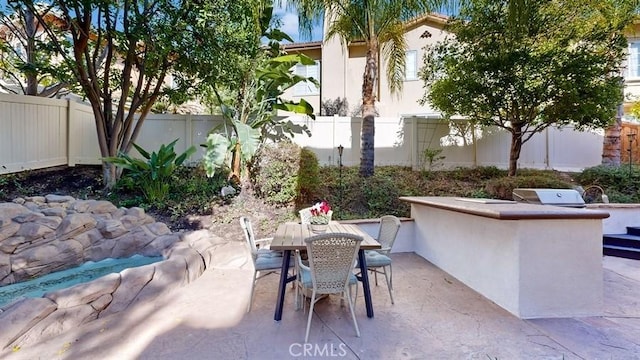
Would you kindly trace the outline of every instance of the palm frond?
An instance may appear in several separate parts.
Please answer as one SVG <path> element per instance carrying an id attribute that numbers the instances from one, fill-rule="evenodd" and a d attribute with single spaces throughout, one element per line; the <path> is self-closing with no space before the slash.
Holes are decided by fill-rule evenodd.
<path id="1" fill-rule="evenodd" d="M 393 26 L 389 25 L 386 31 L 380 39 L 382 46 L 382 56 L 387 62 L 386 70 L 389 89 L 392 94 L 399 96 L 402 89 L 405 77 L 406 56 L 407 44 L 404 35 L 404 31 L 403 24 L 398 20 Z"/>

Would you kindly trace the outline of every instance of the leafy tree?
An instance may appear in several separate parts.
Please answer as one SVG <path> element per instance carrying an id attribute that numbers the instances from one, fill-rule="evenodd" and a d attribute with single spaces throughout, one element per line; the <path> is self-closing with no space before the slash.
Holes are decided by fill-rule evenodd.
<path id="1" fill-rule="evenodd" d="M 206 83 L 225 80 L 233 74 L 237 60 L 245 57 L 248 35 L 256 31 L 256 0 L 241 0 L 237 1 L 211 0 L 204 2 L 193 0 L 160 0 L 154 1 L 132 0 L 50 0 L 47 9 L 57 9 L 63 22 L 69 25 L 67 29 L 59 29 L 46 23 L 41 12 L 36 12 L 33 0 L 24 0 L 25 5 L 32 10 L 48 34 L 52 46 L 70 69 L 93 109 L 101 154 L 105 158 L 129 152 L 142 127 L 144 121 L 155 101 L 162 96 L 167 96 L 174 102 L 184 101 L 195 94 Z M 114 185 L 119 175 L 113 163 L 103 162 L 105 186 L 110 187 Z M 168 75 L 173 76 L 173 86 L 169 87 L 164 83 Z M 59 35 L 65 36 L 66 41 L 59 41 Z"/>
<path id="2" fill-rule="evenodd" d="M 66 93 L 65 88 L 70 75 L 68 69 L 64 67 L 64 63 L 56 62 L 55 52 L 49 47 L 48 34 L 43 31 L 40 22 L 31 9 L 16 1 L 10 1 L 4 11 L 0 11 L 0 25 L 4 31 L 0 43 L 0 72 L 8 82 L 0 83 L 0 87 L 8 92 L 33 96 L 54 97 Z M 57 14 L 50 12 L 44 13 L 47 9 L 40 7 L 34 10 L 42 12 L 42 19 L 53 27 L 64 27 Z"/>
<path id="3" fill-rule="evenodd" d="M 316 79 L 304 77 L 294 74 L 292 70 L 296 64 L 310 65 L 315 63 L 313 59 L 301 54 L 289 55 L 283 53 L 280 44 L 282 40 L 292 41 L 289 36 L 277 29 L 272 29 L 272 5 L 265 2 L 262 12 L 260 26 L 260 35 L 253 39 L 255 46 L 252 55 L 248 57 L 249 61 L 243 63 L 237 77 L 223 88 L 213 83 L 212 91 L 215 95 L 225 121 L 221 128 L 213 129 L 206 140 L 205 168 L 210 177 L 230 161 L 231 177 L 239 181 L 246 165 L 256 153 L 265 140 L 277 141 L 295 133 L 309 132 L 306 126 L 298 126 L 289 121 L 281 121 L 275 116 L 278 109 L 308 115 L 313 118 L 313 108 L 303 98 L 298 102 L 282 99 L 284 91 L 300 82 L 307 81 L 317 83 Z M 261 37 L 270 41 L 266 46 L 260 43 Z"/>
<path id="4" fill-rule="evenodd" d="M 622 98 L 621 63 L 625 56 L 626 40 L 623 31 L 633 18 L 634 1 L 608 0 L 604 1 L 580 0 L 553 1 L 549 0 L 529 0 L 527 11 L 522 14 L 515 27 L 509 20 L 509 1 L 476 0 L 462 8 L 460 16 L 452 19 L 447 27 L 452 36 L 428 49 L 421 75 L 428 88 L 421 102 L 429 102 L 447 116 L 457 114 L 466 116 L 483 125 L 499 126 L 512 134 L 509 163 L 509 175 L 515 175 L 522 145 L 535 134 L 552 125 L 574 124 L 578 129 L 604 127 L 610 123 Z"/>

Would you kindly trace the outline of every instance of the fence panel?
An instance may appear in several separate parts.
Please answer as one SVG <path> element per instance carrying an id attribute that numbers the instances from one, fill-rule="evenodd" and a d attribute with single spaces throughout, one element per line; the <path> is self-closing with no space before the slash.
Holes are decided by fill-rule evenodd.
<path id="1" fill-rule="evenodd" d="M 306 125 L 312 133 L 311 137 L 304 134 L 294 136 L 293 141 L 299 145 L 309 148 L 316 154 L 321 165 L 337 165 L 339 161 L 337 147 L 341 145 L 344 147 L 342 161 L 345 166 L 354 166 L 359 164 L 360 158 L 360 134 L 362 119 L 358 118 L 331 116 L 324 117 L 320 116 L 313 120 L 300 116 L 292 116 L 287 119 L 298 125 Z M 411 122 L 401 118 L 375 118 L 375 165 L 395 165 L 412 166 L 413 160 L 411 133 Z"/>
<path id="2" fill-rule="evenodd" d="M 67 163 L 67 120 L 68 112 L 66 100 L 38 98 L 34 97 L 0 94 L 0 173 L 18 172 L 23 170 L 63 165 Z"/>
<path id="3" fill-rule="evenodd" d="M 554 127 L 548 129 L 548 148 L 549 164 L 548 168 L 561 171 L 568 171 L 577 172 L 581 171 L 585 168 L 602 164 L 602 154 L 604 135 L 604 130 L 596 130 L 576 131 L 572 127 L 568 126 L 560 129 Z"/>
<path id="4" fill-rule="evenodd" d="M 67 164 L 100 164 L 100 154 L 91 106 L 68 101 L 0 94 L 0 174 Z M 462 166 L 487 166 L 508 167 L 510 136 L 506 131 L 496 128 L 473 128 L 464 120 L 451 123 L 436 119 L 411 117 L 407 118 L 375 118 L 375 164 L 411 166 L 415 169 L 425 169 L 428 165 L 426 151 L 433 155 L 435 168 L 452 168 Z M 601 163 L 602 132 L 577 132 L 570 128 L 549 128 L 524 144 L 519 162 L 519 168 L 542 168 L 575 171 Z M 291 116 L 286 119 L 298 125 L 306 125 L 312 133 L 311 138 L 305 134 L 293 136 L 293 141 L 314 151 L 322 165 L 338 165 L 337 146 L 344 146 L 342 161 L 345 166 L 357 166 L 360 160 L 360 137 L 361 119 L 348 117 L 317 117 L 315 121 L 303 116 Z M 190 161 L 199 161 L 204 153 L 203 144 L 209 131 L 223 122 L 220 116 L 196 115 L 150 114 L 145 121 L 140 135 L 136 142 L 146 150 L 153 151 L 177 138 L 176 152 L 181 152 L 193 144 L 199 150 Z M 634 159 L 640 159 L 639 153 L 631 153 Z M 638 139 L 631 145 L 637 148 Z M 631 138 L 623 134 L 623 141 Z M 638 128 L 627 130 L 638 133 Z"/>
<path id="5" fill-rule="evenodd" d="M 191 146 L 196 146 L 197 152 L 188 160 L 192 162 L 198 161 L 203 158 L 205 149 L 200 145 L 205 143 L 209 131 L 218 125 L 222 124 L 223 120 L 221 116 L 203 115 L 193 115 L 189 114 L 185 115 L 171 114 L 149 114 L 145 120 L 140 134 L 136 142 L 140 146 L 148 152 L 157 151 L 161 145 L 165 145 L 177 139 L 179 140 L 174 147 L 175 152 L 179 154 L 183 152 Z M 135 149 L 132 152 L 132 156 L 140 156 Z"/>
<path id="6" fill-rule="evenodd" d="M 494 127 L 479 127 L 473 128 L 463 121 L 458 121 L 452 124 L 442 120 L 434 119 L 417 119 L 417 141 L 416 158 L 423 160 L 418 163 L 418 168 L 425 168 L 425 151 L 442 150 L 440 154 L 443 158 L 438 162 L 437 167 L 450 168 L 462 166 L 495 166 L 499 168 L 508 168 L 511 142 L 511 135 L 505 130 Z M 551 127 L 537 134 L 523 145 L 518 163 L 519 168 L 553 169 L 565 171 L 579 171 L 584 168 L 601 164 L 602 143 L 603 139 L 602 131 L 588 131 L 582 132 L 576 131 L 571 127 L 559 128 Z"/>
<path id="7" fill-rule="evenodd" d="M 68 101 L 69 111 L 69 142 L 67 147 L 68 161 L 68 165 L 72 166 L 77 165 L 97 165 L 101 164 L 101 156 L 96 128 L 95 118 L 91 106 L 73 101 Z"/>

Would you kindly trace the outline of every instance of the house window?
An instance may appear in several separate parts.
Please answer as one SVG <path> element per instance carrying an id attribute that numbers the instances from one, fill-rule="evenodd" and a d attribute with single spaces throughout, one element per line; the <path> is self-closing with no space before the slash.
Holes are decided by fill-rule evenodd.
<path id="1" fill-rule="evenodd" d="M 320 66 L 318 61 L 313 65 L 303 65 L 299 64 L 295 66 L 295 74 L 306 77 L 312 77 L 318 81 L 320 80 L 319 75 L 319 68 Z M 314 84 L 310 82 L 301 82 L 296 84 L 294 88 L 294 96 L 315 95 L 319 95 L 319 88 Z"/>
<path id="2" fill-rule="evenodd" d="M 406 51 L 405 74 L 405 80 L 417 80 L 417 53 L 416 49 L 411 51 Z"/>
<path id="3" fill-rule="evenodd" d="M 627 78 L 640 78 L 640 41 L 637 41 L 629 43 L 628 71 Z"/>

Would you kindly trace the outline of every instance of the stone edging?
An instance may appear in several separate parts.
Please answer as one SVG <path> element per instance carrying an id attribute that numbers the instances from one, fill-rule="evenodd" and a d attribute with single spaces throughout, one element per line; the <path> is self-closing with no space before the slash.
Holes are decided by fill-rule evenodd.
<path id="1" fill-rule="evenodd" d="M 7 263 L 7 249 L 18 250 L 18 259 L 25 259 L 24 253 L 37 253 L 38 246 L 59 249 L 64 242 L 79 242 L 89 255 L 89 260 L 100 260 L 110 256 L 100 258 L 96 255 L 114 252 L 124 257 L 139 253 L 149 256 L 162 255 L 165 260 L 139 267 L 126 269 L 119 273 L 113 273 L 83 284 L 47 293 L 42 298 L 23 298 L 0 308 L 0 349 L 19 348 L 59 334 L 85 323 L 126 309 L 135 303 L 151 301 L 164 291 L 185 285 L 197 279 L 212 264 L 214 245 L 222 240 L 209 234 L 206 230 L 177 234 L 171 234 L 165 224 L 155 222 L 141 209 L 116 209 L 111 203 L 92 200 L 78 200 L 68 197 L 49 196 L 45 197 L 29 198 L 0 204 L 0 266 Z M 0 268 L 0 277 L 7 279 L 7 266 Z M 79 217 L 83 217 L 82 226 L 69 226 Z M 16 265 L 9 260 L 10 269 L 20 270 L 20 264 Z M 67 231 L 62 229 L 76 228 L 83 231 Z M 110 209 L 101 213 L 98 209 Z M 17 276 L 22 272 L 18 271 L 13 274 Z"/>

